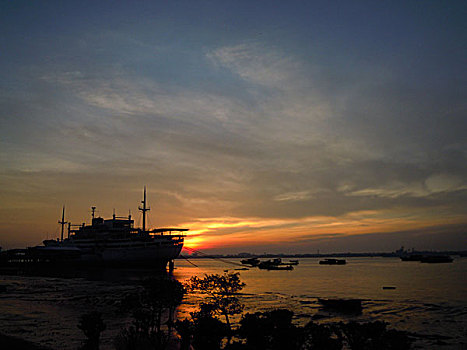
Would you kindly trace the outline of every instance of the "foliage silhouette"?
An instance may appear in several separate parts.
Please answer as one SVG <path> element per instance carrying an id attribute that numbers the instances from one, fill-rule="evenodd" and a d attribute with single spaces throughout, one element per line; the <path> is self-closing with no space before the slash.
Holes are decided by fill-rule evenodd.
<path id="1" fill-rule="evenodd" d="M 81 348 L 82 349 L 90 350 L 99 349 L 99 341 L 101 332 L 105 330 L 106 326 L 102 319 L 102 314 L 97 311 L 94 311 L 81 315 L 78 325 L 77 325 L 79 329 L 81 329 L 87 338 L 86 342 L 84 344 Z"/>
<path id="2" fill-rule="evenodd" d="M 225 337 L 230 335 L 230 328 L 225 324 L 216 318 L 214 315 L 215 306 L 211 304 L 201 303 L 199 311 L 190 313 L 193 321 L 193 344 L 196 350 L 197 349 L 216 350 L 221 348 L 221 342 Z"/>
<path id="3" fill-rule="evenodd" d="M 265 349 L 276 350 L 283 349 L 298 350 L 300 346 L 301 330 L 292 323 L 293 312 L 285 309 L 279 309 L 268 312 L 249 314 L 244 315 L 240 323 L 239 336 L 246 339 L 245 349 Z"/>
<path id="4" fill-rule="evenodd" d="M 174 311 L 181 302 L 185 293 L 185 290 L 181 282 L 165 277 L 163 278 L 154 278 L 143 281 L 143 289 L 136 298 L 131 299 L 127 298 L 121 302 L 125 308 L 129 306 L 133 308 L 132 314 L 133 318 L 132 324 L 128 329 L 124 329 L 117 337 L 114 342 L 115 348 L 119 350 L 148 349 L 165 349 L 172 332 Z M 161 329 L 163 324 L 167 326 L 166 330 Z"/>
<path id="5" fill-rule="evenodd" d="M 303 341 L 301 349 L 306 350 L 339 350 L 343 348 L 341 333 L 338 330 L 334 325 L 323 325 L 317 324 L 311 321 L 304 327 L 303 332 Z"/>
<path id="6" fill-rule="evenodd" d="M 387 329 L 387 323 L 380 321 L 365 323 L 361 324 L 354 321 L 347 323 L 340 322 L 338 326 L 343 338 L 352 350 L 401 350 L 410 349 L 412 341 L 405 332 Z"/>
<path id="7" fill-rule="evenodd" d="M 293 311 L 280 309 L 267 312 L 243 315 L 238 332 L 238 342 L 226 345 L 226 350 L 276 350 L 280 349 L 297 350 L 339 350 L 344 348 L 354 350 L 406 350 L 411 348 L 411 341 L 406 332 L 388 329 L 386 323 L 379 321 L 359 324 L 355 322 L 332 324 L 317 324 L 310 321 L 304 328 L 292 324 Z"/>
<path id="8" fill-rule="evenodd" d="M 245 283 L 241 282 L 239 273 L 229 273 L 227 272 L 222 275 L 215 274 L 207 275 L 203 278 L 193 277 L 189 280 L 187 289 L 190 291 L 194 291 L 202 293 L 206 295 L 213 315 L 221 315 L 225 318 L 228 330 L 231 331 L 231 327 L 230 316 L 241 314 L 244 308 L 244 306 L 239 300 L 236 295 L 244 288 Z"/>
<path id="9" fill-rule="evenodd" d="M 185 320 L 179 320 L 175 321 L 174 326 L 181 338 L 180 349 L 181 350 L 189 350 L 195 330 L 194 325 L 194 323 L 187 319 L 183 319 Z"/>

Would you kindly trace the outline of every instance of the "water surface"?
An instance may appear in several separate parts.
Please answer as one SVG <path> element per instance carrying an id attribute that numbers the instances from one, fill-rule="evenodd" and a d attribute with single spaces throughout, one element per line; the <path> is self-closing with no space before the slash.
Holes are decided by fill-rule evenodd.
<path id="1" fill-rule="evenodd" d="M 296 322 L 304 324 L 313 317 L 321 322 L 330 322 L 355 320 L 364 322 L 378 320 L 389 322 L 392 327 L 418 334 L 416 347 L 424 348 L 463 349 L 467 348 L 467 258 L 457 258 L 453 263 L 443 264 L 424 264 L 417 262 L 404 262 L 397 258 L 364 257 L 360 258 L 347 258 L 347 265 L 319 265 L 317 258 L 303 258 L 293 271 L 268 271 L 255 268 L 245 271 L 236 271 L 237 266 L 226 266 L 223 262 L 207 259 L 195 259 L 191 260 L 199 267 L 194 267 L 185 261 L 178 262 L 175 276 L 182 281 L 193 275 L 201 276 L 207 273 L 222 273 L 226 268 L 233 272 L 240 272 L 241 278 L 246 284 L 242 298 L 250 311 L 264 311 L 272 308 L 283 307 L 291 309 L 296 313 Z M 362 299 L 363 311 L 361 315 L 343 315 L 323 310 L 317 298 L 355 298 Z M 193 297 L 188 297 L 185 306 L 181 308 L 180 316 L 184 316 L 200 302 Z M 383 286 L 395 287 L 395 289 L 383 289 Z M 231 259 L 236 263 L 240 259 Z"/>
<path id="2" fill-rule="evenodd" d="M 210 259 L 195 259 L 191 260 L 197 267 L 184 260 L 177 260 L 173 276 L 182 282 L 194 275 L 200 276 L 213 273 L 222 273 L 226 270 L 239 273 L 246 286 L 240 297 L 246 305 L 246 312 L 263 311 L 281 307 L 295 311 L 295 322 L 303 324 L 314 318 L 320 322 L 384 320 L 395 328 L 409 331 L 417 335 L 415 346 L 422 349 L 466 349 L 467 305 L 467 258 L 458 258 L 449 264 L 423 264 L 416 262 L 403 262 L 395 258 L 378 258 L 347 258 L 347 265 L 339 266 L 319 265 L 316 258 L 300 258 L 300 264 L 292 271 L 267 271 L 254 268 L 244 271 L 236 271 L 237 266 Z M 155 274 L 150 271 L 126 269 L 122 270 L 98 270 L 64 276 L 0 276 L 0 285 L 6 286 L 6 291 L 0 293 L 0 328 L 2 332 L 36 342 L 54 349 L 77 348 L 83 340 L 83 336 L 77 325 L 80 314 L 95 309 L 102 312 L 108 329 L 102 333 L 102 349 L 113 349 L 112 341 L 118 332 L 130 322 L 129 316 L 121 312 L 119 305 L 121 299 L 139 289 L 139 281 Z M 358 298 L 363 300 L 363 313 L 359 315 L 343 315 L 321 309 L 317 298 Z M 189 312 L 195 309 L 202 299 L 196 295 L 188 295 L 179 311 L 179 318 L 188 317 Z M 397 289 L 383 290 L 382 286 L 393 286 Z M 238 264 L 240 259 L 230 259 Z"/>

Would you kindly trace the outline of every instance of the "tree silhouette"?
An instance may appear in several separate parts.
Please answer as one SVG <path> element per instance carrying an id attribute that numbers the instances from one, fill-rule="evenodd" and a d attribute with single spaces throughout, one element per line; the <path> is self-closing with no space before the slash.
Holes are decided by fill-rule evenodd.
<path id="1" fill-rule="evenodd" d="M 301 329 L 292 324 L 293 312 L 285 309 L 279 309 L 266 312 L 259 312 L 252 314 L 248 313 L 242 317 L 240 322 L 239 335 L 246 339 L 245 349 L 259 349 L 278 350 L 283 349 L 298 350 L 300 346 Z"/>
<path id="2" fill-rule="evenodd" d="M 115 340 L 114 346 L 119 350 L 142 349 L 165 349 L 172 332 L 174 311 L 181 302 L 184 296 L 185 290 L 182 284 L 176 280 L 165 277 L 163 278 L 154 278 L 143 281 L 143 289 L 141 293 L 129 300 L 127 298 L 122 301 L 124 307 L 130 306 L 133 310 L 133 323 L 128 329 L 124 329 Z M 167 326 L 166 330 L 162 329 L 164 319 Z"/>
<path id="3" fill-rule="evenodd" d="M 106 326 L 102 319 L 102 313 L 95 311 L 93 311 L 82 315 L 79 320 L 78 328 L 81 329 L 87 338 L 85 343 L 82 348 L 92 350 L 99 348 L 99 341 L 101 332 L 105 330 Z"/>
<path id="4" fill-rule="evenodd" d="M 227 272 L 222 275 L 216 274 L 206 275 L 202 278 L 195 276 L 189 280 L 187 290 L 192 291 L 199 292 L 207 296 L 209 304 L 214 315 L 220 315 L 225 318 L 229 333 L 231 330 L 230 316 L 241 314 L 244 308 L 244 306 L 239 300 L 236 295 L 244 288 L 245 283 L 241 282 L 239 273 L 229 273 Z"/>

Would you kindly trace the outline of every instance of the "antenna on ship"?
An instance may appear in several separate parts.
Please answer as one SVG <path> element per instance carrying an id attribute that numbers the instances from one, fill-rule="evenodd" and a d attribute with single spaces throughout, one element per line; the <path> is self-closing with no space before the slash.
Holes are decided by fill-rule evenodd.
<path id="1" fill-rule="evenodd" d="M 138 208 L 143 214 L 142 226 L 142 231 L 145 232 L 146 230 L 146 212 L 150 210 L 150 208 L 146 208 L 146 186 L 144 186 L 144 190 L 143 201 L 140 202 L 144 205 L 143 206 Z"/>
<path id="2" fill-rule="evenodd" d="M 96 218 L 95 217 L 96 206 L 92 206 L 91 208 L 92 212 L 92 219 Z"/>
<path id="3" fill-rule="evenodd" d="M 63 206 L 62 213 L 62 217 L 61 221 L 58 221 L 59 224 L 61 224 L 61 241 L 63 241 L 64 227 L 66 223 L 67 225 L 67 222 L 65 220 L 65 206 Z"/>

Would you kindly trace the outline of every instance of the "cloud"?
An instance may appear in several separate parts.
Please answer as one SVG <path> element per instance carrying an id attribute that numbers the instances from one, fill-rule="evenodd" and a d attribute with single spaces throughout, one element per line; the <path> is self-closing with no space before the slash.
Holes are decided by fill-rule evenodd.
<path id="1" fill-rule="evenodd" d="M 368 188 L 353 190 L 347 185 L 342 185 L 339 190 L 349 196 L 357 196 L 384 197 L 388 198 L 411 197 L 427 197 L 435 194 L 462 191 L 467 189 L 467 184 L 463 182 L 461 178 L 457 176 L 444 173 L 430 175 L 424 180 L 420 178 L 418 182 L 406 183 L 407 182 L 394 181 L 386 183 L 384 187 L 374 188 Z"/>
<path id="2" fill-rule="evenodd" d="M 298 192 L 290 192 L 281 194 L 274 197 L 274 200 L 279 201 L 298 201 L 311 198 L 310 192 L 308 191 L 302 191 Z"/>
<path id="3" fill-rule="evenodd" d="M 215 64 L 224 66 L 231 70 L 242 78 L 251 82 L 271 88 L 284 89 L 292 86 L 292 82 L 298 83 L 303 82 L 300 78 L 300 72 L 303 72 L 303 68 L 298 60 L 294 60 L 293 56 L 286 54 L 278 50 L 274 50 L 266 47 L 258 43 L 244 43 L 233 46 L 228 46 L 219 48 L 209 53 L 207 57 Z"/>
<path id="4" fill-rule="evenodd" d="M 452 175 L 445 173 L 441 173 L 439 174 L 435 174 L 426 179 L 425 183 L 427 190 L 431 193 L 445 192 L 449 192 L 463 190 L 467 190 L 467 182 L 458 176 Z"/>

